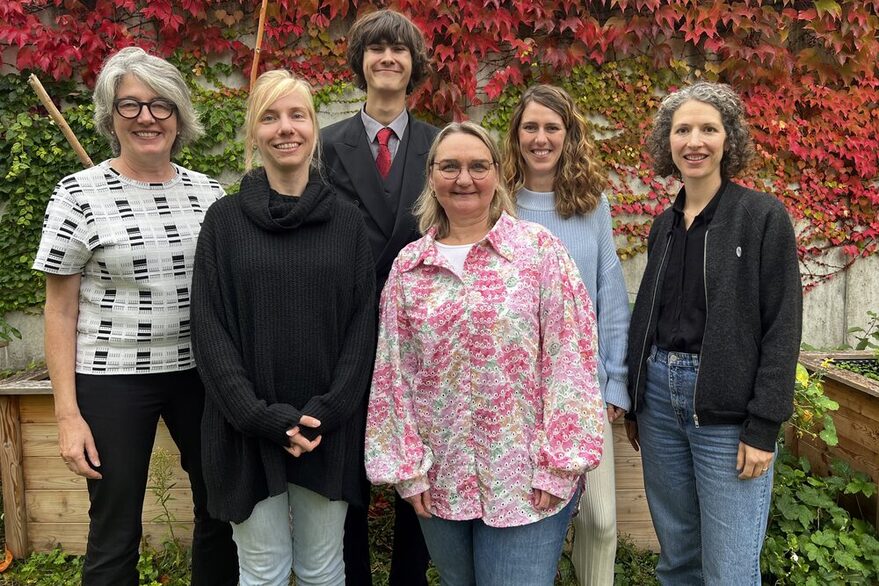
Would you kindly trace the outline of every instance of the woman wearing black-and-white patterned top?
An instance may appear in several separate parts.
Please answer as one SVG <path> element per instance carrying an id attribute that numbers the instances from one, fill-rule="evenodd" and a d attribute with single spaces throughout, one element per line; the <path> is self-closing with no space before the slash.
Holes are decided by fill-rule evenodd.
<path id="1" fill-rule="evenodd" d="M 46 357 L 53 386 L 61 457 L 70 470 L 87 479 L 90 501 L 90 529 L 82 580 L 84 585 L 136 585 L 143 501 L 151 452 L 159 416 L 164 419 L 181 453 L 181 464 L 190 476 L 195 514 L 192 585 L 229 586 L 238 583 L 237 559 L 229 525 L 208 517 L 200 454 L 200 422 L 205 396 L 191 352 L 189 315 L 191 275 L 196 241 L 205 212 L 224 192 L 215 180 L 171 163 L 172 155 L 202 132 L 184 80 L 172 65 L 137 48 L 126 48 L 107 60 L 98 78 L 94 94 L 96 128 L 109 140 L 117 157 L 60 180 L 49 202 L 34 268 L 46 273 L 45 341 Z"/>

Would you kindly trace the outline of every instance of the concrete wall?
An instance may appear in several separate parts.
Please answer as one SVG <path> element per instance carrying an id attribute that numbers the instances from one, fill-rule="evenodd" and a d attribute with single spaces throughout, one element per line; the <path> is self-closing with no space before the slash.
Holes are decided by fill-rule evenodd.
<path id="1" fill-rule="evenodd" d="M 839 275 L 806 293 L 804 300 L 803 342 L 817 348 L 834 348 L 846 343 L 852 344 L 854 339 L 847 335 L 848 328 L 866 325 L 867 310 L 879 311 L 879 256 L 859 261 L 844 274 Z M 8 368 L 21 369 L 31 362 L 43 360 L 43 339 L 42 316 L 17 312 L 7 315 L 10 323 L 22 332 L 22 340 L 14 340 L 5 348 L 0 348 L 0 370 Z M 632 303 L 646 262 L 646 254 L 641 254 L 623 263 L 624 274 Z"/>

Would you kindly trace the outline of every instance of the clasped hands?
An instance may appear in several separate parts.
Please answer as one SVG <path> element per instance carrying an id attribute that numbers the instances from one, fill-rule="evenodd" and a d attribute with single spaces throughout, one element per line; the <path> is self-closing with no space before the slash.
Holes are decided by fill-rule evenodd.
<path id="1" fill-rule="evenodd" d="M 320 426 L 321 422 L 317 419 L 311 416 L 303 415 L 300 419 L 298 424 L 285 432 L 289 439 L 289 445 L 284 447 L 285 451 L 297 458 L 304 453 L 313 451 L 321 442 L 322 436 L 318 435 L 314 440 L 307 439 L 301 432 L 301 427 L 316 428 Z"/>

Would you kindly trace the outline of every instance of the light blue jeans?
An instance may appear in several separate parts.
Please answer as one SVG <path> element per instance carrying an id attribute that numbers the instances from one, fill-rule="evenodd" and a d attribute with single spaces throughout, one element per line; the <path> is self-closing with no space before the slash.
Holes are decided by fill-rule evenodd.
<path id="1" fill-rule="evenodd" d="M 647 383 L 642 406 L 637 415 L 646 492 L 651 515 L 661 547 L 657 576 L 662 585 L 760 586 L 761 582 L 759 559 L 765 534 L 771 497 L 773 469 L 755 479 L 739 480 L 736 463 L 741 425 L 713 425 L 696 427 L 693 418 L 694 386 L 698 369 L 699 355 L 658 350 L 654 348 L 647 364 Z M 710 388 L 699 392 L 712 392 Z"/>
<path id="2" fill-rule="evenodd" d="M 553 586 L 564 540 L 574 507 L 579 498 L 578 493 L 560 512 L 536 522 L 520 526 L 499 528 L 486 525 L 481 519 L 462 521 L 445 520 L 435 516 L 429 519 L 418 518 L 431 557 L 439 573 L 442 586 L 508 586 L 514 584 L 533 586 Z"/>
<path id="3" fill-rule="evenodd" d="M 312 491 L 289 483 L 287 492 L 258 502 L 248 519 L 239 524 L 232 524 L 233 538 L 237 546 L 240 571 L 240 586 L 288 586 L 292 566 L 298 586 L 342 586 L 345 581 L 345 570 L 342 549 L 347 503 L 343 501 L 332 501 Z"/>

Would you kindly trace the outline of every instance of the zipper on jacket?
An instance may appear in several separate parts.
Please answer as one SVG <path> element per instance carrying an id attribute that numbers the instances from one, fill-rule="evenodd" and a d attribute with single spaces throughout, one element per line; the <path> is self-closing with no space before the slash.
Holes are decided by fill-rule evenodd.
<path id="1" fill-rule="evenodd" d="M 698 415 L 696 411 L 696 396 L 699 379 L 699 370 L 701 370 L 702 350 L 704 347 L 704 336 L 707 329 L 709 312 L 708 309 L 707 269 L 708 238 L 711 228 L 710 224 L 706 229 L 703 244 L 703 288 L 705 299 L 706 308 L 705 315 L 705 325 L 703 331 L 703 342 L 700 346 L 699 359 L 699 365 L 694 383 L 693 396 L 693 418 L 695 427 L 699 429 L 699 422 Z"/>
<path id="2" fill-rule="evenodd" d="M 650 311 L 648 315 L 648 321 L 641 352 L 639 362 L 638 374 L 635 385 L 635 395 L 632 408 L 632 414 L 637 412 L 641 374 L 643 369 L 642 365 L 645 359 L 644 356 L 649 336 L 650 326 L 655 308 L 655 303 L 657 294 L 661 281 L 660 277 L 663 273 L 663 268 L 666 261 L 667 255 L 672 239 L 670 230 L 666 237 L 667 241 L 663 255 L 661 259 L 655 282 L 651 300 Z"/>

